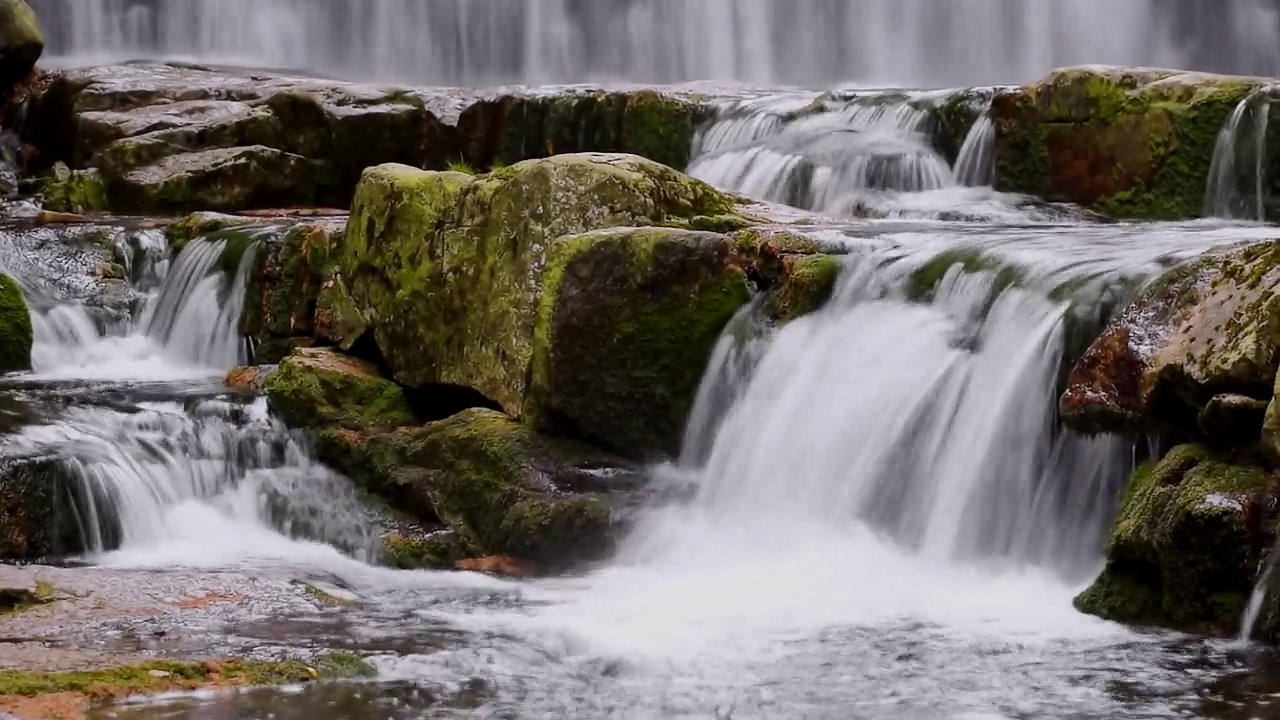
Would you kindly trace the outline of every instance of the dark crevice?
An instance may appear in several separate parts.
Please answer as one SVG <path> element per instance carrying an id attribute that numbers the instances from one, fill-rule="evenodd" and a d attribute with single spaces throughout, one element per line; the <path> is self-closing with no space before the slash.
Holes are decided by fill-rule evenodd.
<path id="1" fill-rule="evenodd" d="M 405 395 L 415 416 L 422 422 L 431 422 L 445 419 L 469 409 L 479 408 L 499 411 L 503 411 L 501 405 L 471 387 L 448 384 L 431 384 L 416 388 L 405 388 Z"/>

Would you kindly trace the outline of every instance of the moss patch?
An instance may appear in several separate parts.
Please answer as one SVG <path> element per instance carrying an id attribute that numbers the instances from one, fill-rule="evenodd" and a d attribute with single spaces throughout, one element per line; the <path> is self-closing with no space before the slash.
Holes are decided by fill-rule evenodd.
<path id="1" fill-rule="evenodd" d="M 381 377 L 372 365 L 331 351 L 316 349 L 299 349 L 281 362 L 275 371 L 262 383 L 271 406 L 289 426 L 297 428 L 331 428 L 364 429 L 375 427 L 392 427 L 414 423 L 415 419 L 407 399 L 399 386 Z"/>
<path id="2" fill-rule="evenodd" d="M 691 401 L 721 329 L 751 297 L 745 274 L 733 261 L 733 245 L 726 236 L 670 229 L 604 230 L 560 239 L 553 247 L 548 262 L 534 340 L 532 382 L 524 416 L 543 431 L 573 435 L 634 458 L 676 453 Z"/>
<path id="3" fill-rule="evenodd" d="M 10 277 L 0 274 L 0 372 L 9 372 L 27 370 L 31 369 L 31 352 L 33 341 L 33 328 L 29 310 L 22 293 L 15 282 Z"/>
<path id="4" fill-rule="evenodd" d="M 43 672 L 12 670 L 0 670 L 0 697 L 17 696 L 35 696 L 59 693 L 79 693 L 91 698 L 106 699 L 179 690 L 193 690 L 207 685 L 230 686 L 252 686 L 288 684 L 323 679 L 369 677 L 377 673 L 372 667 L 356 656 L 346 653 L 330 653 L 310 662 L 298 660 L 267 662 L 244 660 L 227 660 L 196 662 L 158 661 L 139 665 L 67 672 Z"/>
<path id="5" fill-rule="evenodd" d="M 1159 464 L 1142 466 L 1134 474 L 1109 544 L 1106 569 L 1093 586 L 1075 601 L 1081 611 L 1120 621 L 1226 633 L 1234 632 L 1252 584 L 1258 554 L 1245 522 L 1245 509 L 1251 494 L 1271 488 L 1272 476 L 1246 458 L 1220 456 L 1198 445 L 1182 445 L 1171 451 Z"/>

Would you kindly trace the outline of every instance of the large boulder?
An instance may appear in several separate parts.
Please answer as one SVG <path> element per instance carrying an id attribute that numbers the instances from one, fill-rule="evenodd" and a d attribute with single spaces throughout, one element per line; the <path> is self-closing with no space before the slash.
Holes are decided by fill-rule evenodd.
<path id="1" fill-rule="evenodd" d="M 34 11 L 22 0 L 0 0 L 0 97 L 6 95 L 11 88 L 30 74 L 43 51 L 44 41 Z"/>
<path id="2" fill-rule="evenodd" d="M 722 329 L 751 296 L 744 271 L 733 263 L 733 242 L 725 235 L 668 228 L 616 228 L 561 238 L 550 247 L 533 338 L 531 383 L 524 405 L 524 416 L 542 430 L 573 435 L 622 453 L 640 457 L 677 454 L 689 406 Z"/>
<path id="3" fill-rule="evenodd" d="M 31 353 L 33 342 L 33 328 L 30 313 L 22 293 L 16 283 L 8 276 L 0 274 L 0 373 L 28 370 L 32 367 Z"/>
<path id="4" fill-rule="evenodd" d="M 112 178 L 108 187 L 111 209 L 121 212 L 168 212 L 197 209 L 220 211 L 286 205 L 313 198 L 312 184 L 316 171 L 311 162 L 302 156 L 259 145 L 243 147 L 207 149 L 164 157 L 154 163 Z"/>
<path id="5" fill-rule="evenodd" d="M 317 348 L 300 348 L 280 362 L 278 368 L 261 382 L 272 408 L 290 427 L 314 429 L 338 428 L 352 430 L 395 427 L 415 423 L 415 417 L 408 399 L 398 385 L 381 377 L 376 367 L 368 363 L 330 350 Z"/>
<path id="6" fill-rule="evenodd" d="M 427 521 L 440 520 L 455 533 L 467 556 L 505 555 L 534 561 L 546 569 L 558 569 L 579 561 L 600 557 L 610 552 L 613 535 L 612 511 L 600 479 L 618 463 L 600 452 L 569 442 L 543 437 L 505 414 L 483 409 L 472 409 L 426 425 L 371 432 L 330 429 L 319 434 L 318 450 L 325 461 L 334 464 L 401 509 Z"/>
<path id="7" fill-rule="evenodd" d="M 1250 515 L 1256 512 L 1254 497 L 1273 488 L 1274 477 L 1247 459 L 1219 456 L 1198 444 L 1175 447 L 1158 464 L 1150 463 L 1135 471 L 1108 546 L 1106 568 L 1093 585 L 1075 600 L 1079 610 L 1117 621 L 1234 634 L 1251 589 L 1262 542 Z"/>
<path id="8" fill-rule="evenodd" d="M 453 172 L 427 172 L 396 165 L 369 168 L 358 187 L 347 232 L 335 254 L 335 264 L 356 313 L 365 321 L 396 380 L 409 387 L 448 385 L 472 388 L 513 413 L 524 404 L 534 343 L 534 327 L 548 264 L 548 253 L 559 237 L 602 228 L 648 226 L 689 226 L 701 218 L 732 215 L 736 208 L 729 198 L 705 184 L 657 163 L 626 155 L 579 154 L 525 162 L 479 177 Z"/>
<path id="9" fill-rule="evenodd" d="M 1197 434 L 1201 412 L 1216 395 L 1233 394 L 1265 402 L 1271 399 L 1280 353 L 1280 241 L 1269 241 L 1216 251 L 1176 267 L 1142 289 L 1134 301 L 1103 332 L 1074 367 L 1060 403 L 1061 416 L 1069 427 L 1086 432 L 1141 433 L 1173 429 Z M 1257 442 L 1257 429 L 1240 439 L 1243 445 Z"/>
<path id="10" fill-rule="evenodd" d="M 1144 68 L 1091 66 L 1058 70 L 1042 81 L 1027 87 L 997 93 L 990 112 L 997 129 L 995 149 L 995 182 L 997 189 L 1026 193 L 1051 201 L 1072 202 L 1116 217 L 1158 219 L 1192 218 L 1200 215 L 1218 133 L 1238 103 L 1262 84 L 1264 80 Z"/>

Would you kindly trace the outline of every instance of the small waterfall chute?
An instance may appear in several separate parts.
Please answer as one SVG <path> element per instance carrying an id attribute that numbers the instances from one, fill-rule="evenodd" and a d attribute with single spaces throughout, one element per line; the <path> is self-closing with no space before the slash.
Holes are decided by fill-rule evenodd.
<path id="1" fill-rule="evenodd" d="M 1227 118 L 1217 137 L 1206 187 L 1203 216 L 1240 220 L 1263 221 L 1267 220 L 1270 195 L 1267 160 L 1267 138 L 1270 125 L 1271 105 L 1280 94 L 1280 87 L 1269 85 L 1258 89 L 1240 101 Z"/>

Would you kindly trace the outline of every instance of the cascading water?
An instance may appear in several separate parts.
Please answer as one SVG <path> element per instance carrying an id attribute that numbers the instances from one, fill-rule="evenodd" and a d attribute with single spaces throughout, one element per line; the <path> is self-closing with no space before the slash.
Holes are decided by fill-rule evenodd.
<path id="1" fill-rule="evenodd" d="M 955 166 L 955 178 L 960 185 L 971 187 L 986 187 L 992 184 L 994 176 L 994 150 L 996 135 L 995 124 L 986 113 L 980 115 L 968 133 L 957 158 Z"/>
<path id="2" fill-rule="evenodd" d="M 1203 214 L 1208 217 L 1262 221 L 1267 220 L 1270 189 L 1268 185 L 1267 140 L 1272 103 L 1280 92 L 1280 87 L 1264 86 L 1242 100 L 1228 117 L 1218 135 L 1207 184 Z"/>
<path id="3" fill-rule="evenodd" d="M 663 83 L 697 79 L 730 79 L 775 83 L 829 83 L 850 80 L 924 87 L 1030 81 L 1055 67 L 1084 63 L 1177 66 L 1250 74 L 1275 73 L 1280 67 L 1280 52 L 1273 41 L 1280 15 L 1271 0 L 1132 0 L 1120 3 L 1103 0 L 971 0 L 942 3 L 931 0 L 864 0 L 854 3 L 819 0 L 605 0 L 85 0 L 31 0 L 43 22 L 54 55 L 77 62 L 157 56 L 306 69 L 343 76 L 464 85 L 515 82 L 575 82 L 606 77 Z"/>
<path id="4" fill-rule="evenodd" d="M 92 381 L 80 404 L 56 411 L 48 421 L 28 425 L 2 443 L 6 456 L 54 456 L 67 479 L 85 550 L 106 562 L 217 563 L 226 559 L 302 553 L 319 561 L 332 562 L 333 546 L 368 563 L 377 558 L 372 521 L 362 511 L 349 482 L 319 464 L 305 443 L 268 414 L 263 399 L 251 404 L 222 396 L 221 375 L 247 358 L 239 324 L 260 235 L 246 231 L 192 239 L 171 264 L 162 232 L 116 232 L 116 255 L 138 300 L 126 321 L 107 321 L 89 304 L 40 294 L 49 284 L 26 282 L 29 297 L 47 308 L 34 310 L 33 374 L 8 380 L 26 396 Z M 15 262 L 7 268 L 21 278 L 25 266 Z"/>

